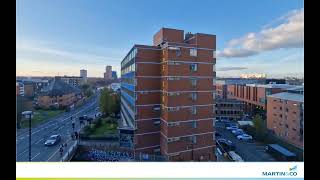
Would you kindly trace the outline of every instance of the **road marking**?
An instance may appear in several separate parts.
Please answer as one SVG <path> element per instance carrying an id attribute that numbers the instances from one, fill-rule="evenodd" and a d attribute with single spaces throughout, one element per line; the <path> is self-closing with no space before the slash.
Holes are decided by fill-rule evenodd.
<path id="1" fill-rule="evenodd" d="M 34 144 L 37 144 L 43 140 L 45 138 L 43 138 L 39 140 Z"/>
<path id="2" fill-rule="evenodd" d="M 58 152 L 59 152 L 60 147 L 59 149 L 58 147 L 57 151 L 56 151 L 51 155 L 47 161 L 47 162 Z M 70 139 L 66 141 L 66 142 L 68 145 L 70 141 L 71 143 L 72 139 Z M 69 149 L 68 150 L 64 149 L 63 153 L 67 152 Z M 70 144 L 68 147 L 70 148 Z"/>
<path id="3" fill-rule="evenodd" d="M 59 151 L 59 147 L 57 150 L 58 151 L 56 151 L 48 158 L 47 162 Z"/>
<path id="4" fill-rule="evenodd" d="M 33 131 L 32 135 L 41 131 L 42 130 L 38 130 L 34 132 Z"/>
<path id="5" fill-rule="evenodd" d="M 39 155 L 41 154 L 39 153 L 35 155 L 31 160 L 32 160 Z"/>
<path id="6" fill-rule="evenodd" d="M 27 149 L 21 153 L 17 155 L 17 158 L 29 150 Z"/>

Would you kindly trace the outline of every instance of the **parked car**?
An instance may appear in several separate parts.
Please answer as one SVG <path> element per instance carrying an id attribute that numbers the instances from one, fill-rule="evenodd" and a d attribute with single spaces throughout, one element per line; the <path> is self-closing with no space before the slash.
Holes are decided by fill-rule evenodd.
<path id="1" fill-rule="evenodd" d="M 220 146 L 226 151 L 230 151 L 235 150 L 235 146 L 232 141 L 220 138 L 221 139 L 217 139 L 216 142 L 218 145 L 219 146 Z"/>
<path id="2" fill-rule="evenodd" d="M 233 135 L 234 134 L 238 134 L 238 135 L 246 133 L 242 130 L 244 129 L 234 129 L 236 130 L 232 130 Z"/>
<path id="3" fill-rule="evenodd" d="M 235 130 L 239 128 L 236 126 L 230 126 L 225 128 L 228 130 Z"/>
<path id="4" fill-rule="evenodd" d="M 53 135 L 49 137 L 50 138 L 46 140 L 44 144 L 47 146 L 52 146 L 58 143 L 61 139 L 61 135 L 57 134 L 58 135 Z"/>
<path id="5" fill-rule="evenodd" d="M 237 139 L 242 140 L 252 140 L 253 139 L 251 135 L 245 134 L 240 134 L 242 135 L 238 135 L 237 138 Z"/>
<path id="6" fill-rule="evenodd" d="M 226 124 L 225 122 L 225 127 L 236 126 L 237 126 L 237 124 L 233 122 L 227 122 Z"/>

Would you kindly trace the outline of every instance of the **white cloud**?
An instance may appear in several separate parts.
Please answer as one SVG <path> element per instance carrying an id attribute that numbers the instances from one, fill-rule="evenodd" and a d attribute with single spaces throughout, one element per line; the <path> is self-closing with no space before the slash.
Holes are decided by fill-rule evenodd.
<path id="1" fill-rule="evenodd" d="M 235 39 L 230 40 L 227 47 L 221 51 L 217 52 L 217 57 L 224 57 L 228 58 L 235 57 L 246 57 L 254 55 L 262 52 L 267 51 L 284 48 L 302 48 L 304 43 L 304 9 L 290 11 L 288 14 L 279 18 L 278 20 L 284 21 L 276 27 L 263 28 L 260 32 L 256 33 L 251 32 L 241 38 Z"/>

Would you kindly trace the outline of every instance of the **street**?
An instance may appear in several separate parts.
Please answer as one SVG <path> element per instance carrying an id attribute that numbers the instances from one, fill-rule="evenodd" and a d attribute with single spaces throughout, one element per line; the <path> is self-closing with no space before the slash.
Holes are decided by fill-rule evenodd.
<path id="1" fill-rule="evenodd" d="M 72 120 L 75 120 L 76 123 L 75 127 L 75 131 L 80 131 L 80 125 L 79 120 L 74 118 L 84 115 L 93 117 L 96 113 L 96 107 L 98 107 L 98 101 L 99 103 L 98 95 L 94 95 L 93 97 L 86 102 L 80 107 L 69 112 L 65 112 L 65 113 L 32 129 L 32 133 L 31 138 L 32 138 L 31 145 L 31 161 L 60 161 L 59 145 L 62 143 L 67 143 L 67 148 L 63 148 L 66 153 L 68 149 L 75 141 L 71 139 L 71 133 L 73 132 L 72 125 Z M 27 129 L 17 131 L 16 142 L 17 147 L 16 154 L 16 162 L 25 162 L 29 160 L 29 133 Z M 56 134 L 61 134 L 61 141 L 57 144 L 53 146 L 45 146 L 44 143 L 50 136 Z M 71 115 L 73 118 L 71 121 Z"/>
<path id="2" fill-rule="evenodd" d="M 226 130 L 224 126 L 224 123 L 220 122 L 215 122 L 216 127 L 216 131 L 222 135 L 222 137 L 216 137 L 216 139 L 223 138 L 232 141 L 236 147 L 235 152 L 242 157 L 243 160 L 247 162 L 257 162 L 262 161 L 260 162 L 271 161 L 275 161 L 275 159 L 270 155 L 264 151 L 265 145 L 264 145 L 253 140 L 252 141 L 248 141 L 238 140 L 231 132 L 231 131 Z"/>

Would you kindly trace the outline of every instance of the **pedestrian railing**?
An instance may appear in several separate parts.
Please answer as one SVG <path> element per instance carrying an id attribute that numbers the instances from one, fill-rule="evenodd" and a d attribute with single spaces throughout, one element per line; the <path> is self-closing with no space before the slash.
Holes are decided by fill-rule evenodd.
<path id="1" fill-rule="evenodd" d="M 61 161 L 62 162 L 66 161 L 70 161 L 70 160 L 74 154 L 76 149 L 77 149 L 78 143 L 78 141 L 75 141 L 75 143 L 71 145 L 71 146 L 62 158 Z"/>

